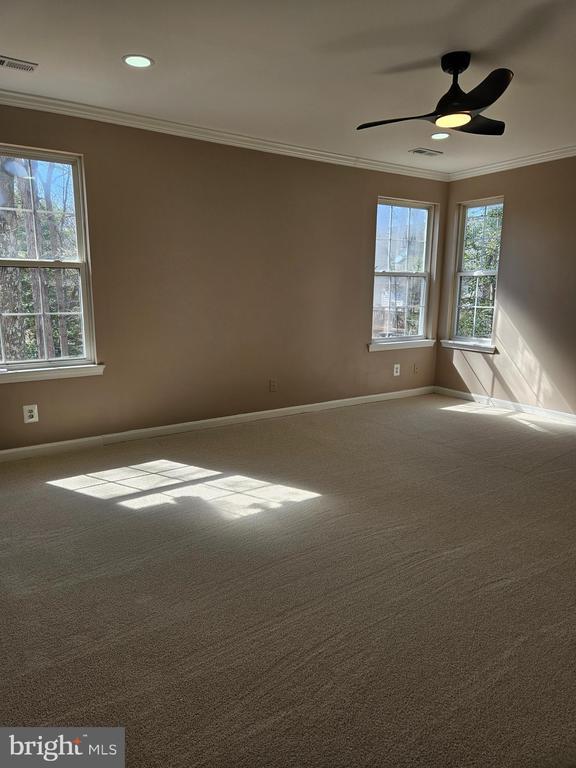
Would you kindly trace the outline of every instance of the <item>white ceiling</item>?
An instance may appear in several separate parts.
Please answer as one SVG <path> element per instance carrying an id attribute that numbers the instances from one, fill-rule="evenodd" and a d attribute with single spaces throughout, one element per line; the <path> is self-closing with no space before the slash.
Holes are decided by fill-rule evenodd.
<path id="1" fill-rule="evenodd" d="M 576 0 L 162 0 L 20 0 L 3 4 L 0 13 L 0 53 L 40 63 L 35 74 L 0 69 L 0 89 L 65 100 L 374 161 L 450 173 L 576 146 Z M 430 123 L 414 122 L 355 132 L 359 122 L 428 112 L 451 84 L 436 62 L 443 52 L 456 49 L 472 51 L 472 67 L 460 77 L 463 90 L 470 90 L 494 67 L 509 67 L 516 73 L 510 88 L 485 114 L 507 122 L 504 137 L 483 137 L 454 133 L 446 142 L 432 142 Z M 157 65 L 146 71 L 131 70 L 122 63 L 121 56 L 132 51 L 153 56 Z M 410 155 L 409 149 L 420 146 L 440 149 L 446 154 L 435 159 Z"/>

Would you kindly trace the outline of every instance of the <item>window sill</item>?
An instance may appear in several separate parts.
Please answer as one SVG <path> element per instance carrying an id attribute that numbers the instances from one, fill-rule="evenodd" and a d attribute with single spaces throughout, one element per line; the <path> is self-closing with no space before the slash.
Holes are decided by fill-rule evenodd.
<path id="1" fill-rule="evenodd" d="M 451 340 L 441 340 L 440 343 L 443 348 L 453 349 L 467 351 L 478 352 L 486 354 L 496 354 L 497 350 L 496 346 L 489 344 Z"/>
<path id="2" fill-rule="evenodd" d="M 12 383 L 43 380 L 66 378 L 83 377 L 102 375 L 104 371 L 105 365 L 101 364 L 84 364 L 81 365 L 50 367 L 39 369 L 0 370 L 0 383 Z"/>
<path id="3" fill-rule="evenodd" d="M 434 339 L 414 339 L 416 340 L 388 341 L 374 341 L 367 345 L 369 352 L 373 352 L 388 351 L 400 349 L 426 348 L 433 347 L 436 342 Z"/>

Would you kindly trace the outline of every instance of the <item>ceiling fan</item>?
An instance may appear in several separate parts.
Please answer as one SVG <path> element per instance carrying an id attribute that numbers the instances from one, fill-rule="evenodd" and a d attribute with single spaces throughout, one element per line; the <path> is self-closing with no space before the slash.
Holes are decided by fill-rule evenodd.
<path id="1" fill-rule="evenodd" d="M 443 55 L 441 59 L 442 70 L 452 75 L 453 79 L 450 89 L 442 96 L 433 112 L 415 116 L 364 123 L 358 126 L 357 130 L 411 120 L 426 120 L 442 128 L 449 128 L 468 133 L 486 135 L 503 135 L 505 128 L 505 122 L 484 117 L 481 113 L 494 103 L 504 92 L 513 78 L 513 72 L 505 68 L 494 69 L 479 85 L 467 93 L 462 90 L 458 83 L 458 76 L 467 69 L 470 63 L 471 53 L 464 51 L 455 51 Z"/>

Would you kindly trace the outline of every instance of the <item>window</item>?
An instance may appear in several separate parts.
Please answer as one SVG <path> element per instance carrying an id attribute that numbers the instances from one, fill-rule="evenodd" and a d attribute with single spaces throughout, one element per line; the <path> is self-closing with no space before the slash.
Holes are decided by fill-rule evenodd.
<path id="1" fill-rule="evenodd" d="M 376 244 L 373 306 L 372 339 L 376 342 L 424 338 L 426 333 L 426 313 L 429 281 L 432 219 L 433 206 L 397 201 L 379 200 L 377 207 Z"/>
<path id="2" fill-rule="evenodd" d="M 89 269 L 86 253 L 81 188 L 80 158 L 68 156 L 0 148 L 0 371 L 43 369 L 92 363 L 95 355 L 92 326 Z"/>
<path id="3" fill-rule="evenodd" d="M 461 226 L 459 246 L 459 255 L 456 280 L 456 307 L 454 331 L 454 338 L 474 342 L 487 343 L 491 340 L 492 334 L 502 227 L 503 201 L 487 201 L 463 205 L 461 209 Z"/>

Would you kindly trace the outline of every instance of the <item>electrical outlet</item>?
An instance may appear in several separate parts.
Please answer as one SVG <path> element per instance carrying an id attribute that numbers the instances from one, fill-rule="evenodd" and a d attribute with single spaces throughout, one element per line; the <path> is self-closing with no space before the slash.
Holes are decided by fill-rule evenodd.
<path id="1" fill-rule="evenodd" d="M 269 391 L 272 392 L 277 392 L 278 390 L 278 380 L 273 378 L 269 379 Z"/>
<path id="2" fill-rule="evenodd" d="M 419 372 L 419 367 L 417 363 L 413 363 L 412 368 L 412 373 L 413 375 L 417 375 Z"/>
<path id="3" fill-rule="evenodd" d="M 393 371 L 393 375 L 396 376 L 400 376 L 400 363 L 395 363 L 394 366 Z"/>
<path id="4" fill-rule="evenodd" d="M 24 419 L 24 423 L 31 423 L 39 421 L 38 408 L 37 404 L 32 404 L 30 405 L 24 405 L 23 408 Z"/>

